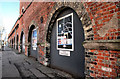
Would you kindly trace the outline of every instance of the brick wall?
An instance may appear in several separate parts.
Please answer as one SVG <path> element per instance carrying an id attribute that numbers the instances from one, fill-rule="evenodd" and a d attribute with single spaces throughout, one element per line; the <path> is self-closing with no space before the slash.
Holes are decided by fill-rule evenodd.
<path id="1" fill-rule="evenodd" d="M 115 2 L 117 3 L 109 2 L 101 2 L 103 3 L 99 2 L 92 2 L 90 3 L 86 3 L 84 6 L 86 7 L 86 11 L 87 10 L 90 17 L 92 21 L 93 24 L 94 22 L 93 26 L 94 36 L 94 40 L 109 40 L 120 39 L 119 36 L 120 38 L 120 34 L 119 32 L 120 28 L 118 28 L 118 19 L 120 19 L 120 7 L 119 9 L 116 5 L 119 3 Z"/>
<path id="2" fill-rule="evenodd" d="M 118 8 L 119 4 L 118 2 L 96 2 L 72 3 L 68 2 L 64 3 L 59 2 L 57 3 L 51 2 L 47 3 L 43 2 L 21 2 L 20 5 L 20 16 L 16 23 L 15 24 L 10 34 L 9 33 L 10 38 L 7 40 L 11 39 L 10 40 L 14 39 L 15 33 L 15 31 L 10 37 L 10 35 L 17 25 L 18 24 L 19 24 L 19 28 L 16 31 L 17 34 L 18 32 L 19 40 L 19 44 L 20 42 L 21 32 L 23 31 L 25 35 L 25 55 L 28 55 L 29 52 L 28 51 L 29 44 L 28 39 L 30 27 L 33 25 L 37 28 L 38 28 L 37 33 L 38 35 L 37 40 L 39 44 L 38 45 L 38 57 L 39 62 L 45 65 L 45 63 L 49 63 L 50 62 L 45 60 L 47 59 L 49 60 L 50 47 L 50 43 L 49 43 L 52 26 L 53 22 L 54 24 L 55 19 L 59 13 L 65 6 L 72 8 L 74 10 L 75 10 L 79 17 L 82 22 L 84 30 L 85 36 L 85 41 L 83 45 L 84 45 L 85 49 L 85 71 L 86 77 L 118 77 L 119 75 L 120 70 L 119 69 L 119 64 L 120 58 L 119 60 L 120 54 L 120 48 L 119 50 L 120 43 L 119 38 L 120 40 L 120 26 L 119 22 L 120 16 L 120 8 Z M 22 8 L 24 5 L 24 11 L 22 14 Z M 43 22 L 41 22 L 41 18 L 43 18 Z M 19 49 L 20 51 L 20 47 L 19 45 Z"/>
<path id="3" fill-rule="evenodd" d="M 120 8 L 119 8 L 115 5 L 118 5 L 118 2 L 112 3 L 114 2 L 103 2 L 105 3 L 97 2 L 91 2 L 89 3 L 85 3 L 84 5 L 91 19 L 93 25 L 92 27 L 94 34 L 94 40 L 99 40 L 94 43 L 99 42 L 98 47 L 94 48 L 90 47 L 86 49 L 86 73 L 88 77 L 118 77 L 120 76 L 119 71 L 120 73 L 119 66 L 119 61 L 120 52 L 118 47 L 118 49 L 113 48 L 115 49 L 109 48 L 110 45 L 112 47 L 114 47 L 113 44 L 114 43 L 118 41 L 115 41 L 120 39 L 120 23 L 119 25 Z M 97 45 L 93 43 L 91 43 L 91 47 L 93 45 L 97 46 Z M 108 46 L 107 46 L 108 43 L 109 46 Z M 117 46 L 119 47 L 119 45 Z M 104 41 L 105 40 L 107 41 Z M 101 44 L 102 43 L 104 44 Z"/>

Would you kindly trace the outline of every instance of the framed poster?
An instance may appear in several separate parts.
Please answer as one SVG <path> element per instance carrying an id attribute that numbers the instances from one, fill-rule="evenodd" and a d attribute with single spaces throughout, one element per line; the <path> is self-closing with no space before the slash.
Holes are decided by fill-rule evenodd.
<path id="1" fill-rule="evenodd" d="M 23 33 L 23 38 L 22 42 L 23 44 L 22 43 L 23 47 L 23 51 L 25 48 L 25 35 Z"/>
<path id="2" fill-rule="evenodd" d="M 37 30 L 35 28 L 32 33 L 32 44 L 33 50 L 36 50 L 37 46 Z"/>
<path id="3" fill-rule="evenodd" d="M 73 37 L 74 39 L 73 32 L 74 34 L 73 29 L 73 13 L 71 13 L 67 15 L 58 19 L 57 20 L 57 50 L 64 50 L 73 51 L 74 49 L 74 41 Z"/>

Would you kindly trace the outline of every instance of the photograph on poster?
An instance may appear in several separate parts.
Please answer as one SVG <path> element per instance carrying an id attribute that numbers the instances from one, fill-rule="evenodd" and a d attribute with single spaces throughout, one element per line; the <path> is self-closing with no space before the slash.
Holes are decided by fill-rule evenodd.
<path id="1" fill-rule="evenodd" d="M 73 13 L 72 13 L 70 14 L 69 14 L 61 18 L 57 19 L 57 49 L 60 50 L 68 50 L 73 51 Z"/>

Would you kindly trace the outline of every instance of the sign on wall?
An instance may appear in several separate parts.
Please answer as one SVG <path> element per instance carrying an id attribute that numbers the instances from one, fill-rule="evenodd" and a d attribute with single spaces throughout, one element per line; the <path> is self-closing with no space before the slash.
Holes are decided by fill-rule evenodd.
<path id="1" fill-rule="evenodd" d="M 32 44 L 33 50 L 36 50 L 37 46 L 37 30 L 35 28 L 32 33 Z"/>
<path id="2" fill-rule="evenodd" d="M 74 45 L 73 40 L 74 42 L 73 35 L 73 13 L 69 14 L 65 16 L 58 19 L 57 20 L 57 50 L 66 50 L 73 51 L 74 49 Z"/>
<path id="3" fill-rule="evenodd" d="M 68 56 L 70 56 L 70 51 L 62 51 L 64 50 L 61 51 L 60 49 L 59 54 L 59 55 Z"/>

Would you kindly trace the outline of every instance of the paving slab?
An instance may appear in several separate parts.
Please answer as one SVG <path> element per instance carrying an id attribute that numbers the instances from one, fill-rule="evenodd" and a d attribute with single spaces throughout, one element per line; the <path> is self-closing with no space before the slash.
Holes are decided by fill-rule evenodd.
<path id="1" fill-rule="evenodd" d="M 34 68 L 30 69 L 30 71 L 37 77 L 43 77 L 44 78 L 48 76 L 46 76 L 38 70 Z"/>
<path id="2" fill-rule="evenodd" d="M 62 71 L 55 69 L 55 71 L 54 72 L 58 74 L 56 75 L 59 75 L 63 77 L 67 77 L 71 78 L 73 77 L 69 74 L 63 71 Z"/>
<path id="3" fill-rule="evenodd" d="M 12 64 L 8 64 L 8 65 L 3 66 L 3 75 L 2 73 L 3 77 L 20 77 L 20 75 L 16 67 Z"/>
<path id="4" fill-rule="evenodd" d="M 49 73 L 53 73 L 54 71 L 55 70 L 47 67 L 41 66 L 43 67 L 40 67 L 36 68 L 43 72 L 47 74 Z"/>
<path id="5" fill-rule="evenodd" d="M 49 73 L 46 75 L 49 76 L 51 78 L 55 78 L 55 76 L 53 74 Z"/>
<path id="6" fill-rule="evenodd" d="M 29 64 L 25 62 L 23 64 L 26 69 L 29 69 L 33 67 Z"/>
<path id="7" fill-rule="evenodd" d="M 21 70 L 22 76 L 23 77 L 31 77 L 29 76 L 33 75 L 30 71 L 26 70 Z"/>
<path id="8" fill-rule="evenodd" d="M 3 62 L 2 60 L 3 64 L 3 77 L 22 77 L 24 79 L 24 78 L 33 79 L 39 79 L 43 78 L 48 79 L 57 79 L 61 77 L 68 78 L 72 79 L 71 78 L 73 77 L 68 74 L 62 71 L 48 67 L 45 66 L 41 64 L 32 57 L 28 57 L 24 55 L 24 53 L 19 54 L 12 50 L 13 49 L 8 49 L 6 48 L 7 51 L 3 51 L 2 57 L 3 55 Z"/>

